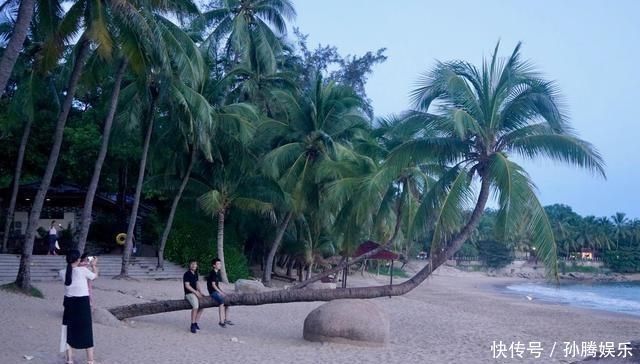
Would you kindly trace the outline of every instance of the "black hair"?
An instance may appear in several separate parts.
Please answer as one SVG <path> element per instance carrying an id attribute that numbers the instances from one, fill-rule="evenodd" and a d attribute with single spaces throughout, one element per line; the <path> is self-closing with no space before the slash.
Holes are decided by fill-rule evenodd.
<path id="1" fill-rule="evenodd" d="M 221 262 L 222 261 L 218 258 L 214 258 L 213 260 L 212 258 L 211 264 L 212 266 L 216 264 L 217 262 Z"/>
<path id="2" fill-rule="evenodd" d="M 77 250 L 71 250 L 67 253 L 66 258 L 66 260 L 67 264 L 65 278 L 65 286 L 67 286 L 71 285 L 72 281 L 72 263 L 73 263 L 77 262 L 80 258 L 80 252 Z"/>
<path id="3" fill-rule="evenodd" d="M 80 257 L 80 259 L 81 261 L 87 259 L 89 255 L 88 253 L 83 253 Z"/>

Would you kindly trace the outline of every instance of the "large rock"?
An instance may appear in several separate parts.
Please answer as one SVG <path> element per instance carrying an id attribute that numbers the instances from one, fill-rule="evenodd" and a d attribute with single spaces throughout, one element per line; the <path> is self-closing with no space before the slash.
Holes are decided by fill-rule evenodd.
<path id="1" fill-rule="evenodd" d="M 333 282 L 323 282 L 317 281 L 308 285 L 307 288 L 316 289 L 335 289 L 337 288 L 337 284 Z"/>
<path id="2" fill-rule="evenodd" d="M 267 290 L 267 289 L 261 282 L 253 280 L 240 279 L 235 282 L 235 293 L 258 293 Z"/>
<path id="3" fill-rule="evenodd" d="M 344 300 L 334 300 L 322 305 L 311 312 L 304 321 L 303 336 L 305 340 L 312 341 L 342 343 L 364 346 L 376 346 L 385 345 L 389 340 L 390 324 L 387 315 L 374 303 L 367 300 L 346 299 Z"/>

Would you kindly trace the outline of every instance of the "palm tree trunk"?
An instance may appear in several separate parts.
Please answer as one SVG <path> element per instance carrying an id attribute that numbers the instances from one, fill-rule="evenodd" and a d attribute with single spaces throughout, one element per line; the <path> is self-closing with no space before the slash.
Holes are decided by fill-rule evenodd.
<path id="1" fill-rule="evenodd" d="M 92 210 L 94 199 L 100 179 L 101 171 L 104 161 L 106 157 L 109 144 L 110 135 L 117 106 L 123 77 L 127 66 L 127 62 L 122 60 L 118 69 L 110 101 L 108 112 L 103 129 L 103 133 L 101 145 L 97 159 L 94 166 L 94 171 L 85 198 L 83 210 L 81 218 L 81 229 L 77 249 L 82 253 L 84 251 L 91 222 Z"/>
<path id="2" fill-rule="evenodd" d="M 399 284 L 368 287 L 357 287 L 338 289 L 299 289 L 295 290 L 289 289 L 246 294 L 230 294 L 225 297 L 225 306 L 250 306 L 279 303 L 298 302 L 329 301 L 337 299 L 366 299 L 382 297 L 403 295 L 414 289 L 420 284 L 440 265 L 446 261 L 447 257 L 451 257 L 459 249 L 479 223 L 490 193 L 490 184 L 487 178 L 483 178 L 477 203 L 467 224 L 444 246 L 449 246 L 445 254 L 440 255 L 438 259 L 433 259 L 421 270 L 408 280 Z M 138 316 L 192 309 L 190 304 L 184 299 L 178 300 L 169 300 L 115 307 L 108 310 L 119 320 Z M 208 296 L 200 300 L 200 308 L 214 307 L 218 305 Z"/>
<path id="3" fill-rule="evenodd" d="M 154 123 L 155 115 L 155 107 L 157 99 L 157 95 L 153 94 L 152 98 L 149 113 L 146 133 L 144 141 L 142 154 L 139 167 L 139 173 L 134 198 L 127 230 L 124 248 L 120 275 L 119 275 L 114 278 L 128 278 L 128 266 L 131 255 L 133 236 L 137 219 L 139 205 L 145 173 L 146 165 Z"/>
<path id="4" fill-rule="evenodd" d="M 286 215 L 284 220 L 279 227 L 269 252 L 267 258 L 263 272 L 262 283 L 266 286 L 271 286 L 271 277 L 273 264 L 276 253 L 280 245 L 283 238 L 284 234 L 293 215 L 293 212 L 288 212 Z"/>
<path id="5" fill-rule="evenodd" d="M 4 94 L 6 86 L 16 61 L 25 41 L 34 11 L 35 4 L 35 0 L 22 0 L 20 3 L 16 23 L 9 41 L 0 61 L 0 97 Z"/>
<path id="6" fill-rule="evenodd" d="M 225 211 L 221 209 L 218 213 L 218 221 L 217 244 L 217 251 L 218 259 L 220 259 L 222 267 L 220 271 L 221 273 L 221 278 L 224 283 L 229 283 L 226 271 L 226 268 L 224 258 L 224 233 Z"/>
<path id="7" fill-rule="evenodd" d="M 78 44 L 78 49 L 72 72 L 70 77 L 66 95 L 63 103 L 62 108 L 57 120 L 53 139 L 53 143 L 46 168 L 38 191 L 34 199 L 28 222 L 25 241 L 21 257 L 19 270 L 16 279 L 16 285 L 24 290 L 28 290 L 31 285 L 30 267 L 36 232 L 43 204 L 53 176 L 58 159 L 64 133 L 64 129 L 72 104 L 82 70 L 89 55 L 89 41 L 82 36 Z"/>
<path id="8" fill-rule="evenodd" d="M 158 252 L 158 256 L 157 269 L 163 269 L 164 261 L 164 251 L 169 234 L 171 230 L 175 214 L 180 200 L 184 191 L 189 180 L 192 169 L 196 159 L 197 148 L 193 145 L 191 152 L 190 161 L 180 186 L 178 192 L 174 198 L 171 207 L 164 230 L 162 235 Z"/>
<path id="9" fill-rule="evenodd" d="M 26 123 L 24 129 L 19 148 L 18 153 L 12 186 L 11 196 L 6 218 L 3 237 L 2 250 L 3 254 L 7 252 L 7 246 L 11 224 L 13 220 L 16 202 L 18 193 L 22 167 L 26 148 L 32 125 L 32 119 L 28 118 Z"/>

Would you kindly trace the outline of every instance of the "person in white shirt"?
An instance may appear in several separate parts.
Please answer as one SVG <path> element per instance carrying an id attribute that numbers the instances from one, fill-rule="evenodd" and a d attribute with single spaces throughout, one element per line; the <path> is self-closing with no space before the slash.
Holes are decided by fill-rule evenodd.
<path id="1" fill-rule="evenodd" d="M 58 232 L 56 226 L 56 222 L 54 219 L 51 223 L 48 235 L 48 255 L 57 255 L 56 251 L 56 245 L 55 247 L 56 242 L 58 239 Z"/>
<path id="2" fill-rule="evenodd" d="M 66 353 L 66 363 L 71 364 L 72 362 L 73 349 L 86 349 L 87 363 L 92 364 L 94 363 L 93 337 L 91 311 L 88 282 L 88 280 L 94 280 L 98 275 L 97 257 L 91 259 L 88 267 L 79 266 L 80 262 L 80 253 L 76 250 L 70 250 L 66 256 L 67 268 L 60 271 L 60 276 L 64 281 L 65 285 L 63 323 L 61 347 Z"/>

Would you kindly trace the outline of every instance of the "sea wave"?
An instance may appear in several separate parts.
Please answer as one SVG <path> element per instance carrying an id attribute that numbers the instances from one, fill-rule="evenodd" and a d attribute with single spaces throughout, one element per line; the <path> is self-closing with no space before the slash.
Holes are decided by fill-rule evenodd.
<path id="1" fill-rule="evenodd" d="M 616 312 L 636 315 L 640 316 L 640 286 L 604 285 L 572 285 L 552 286 L 540 284 L 526 283 L 528 284 L 516 284 L 507 286 L 506 289 L 513 293 L 523 293 L 531 299 L 539 299 L 545 301 L 568 304 L 583 307 Z"/>

